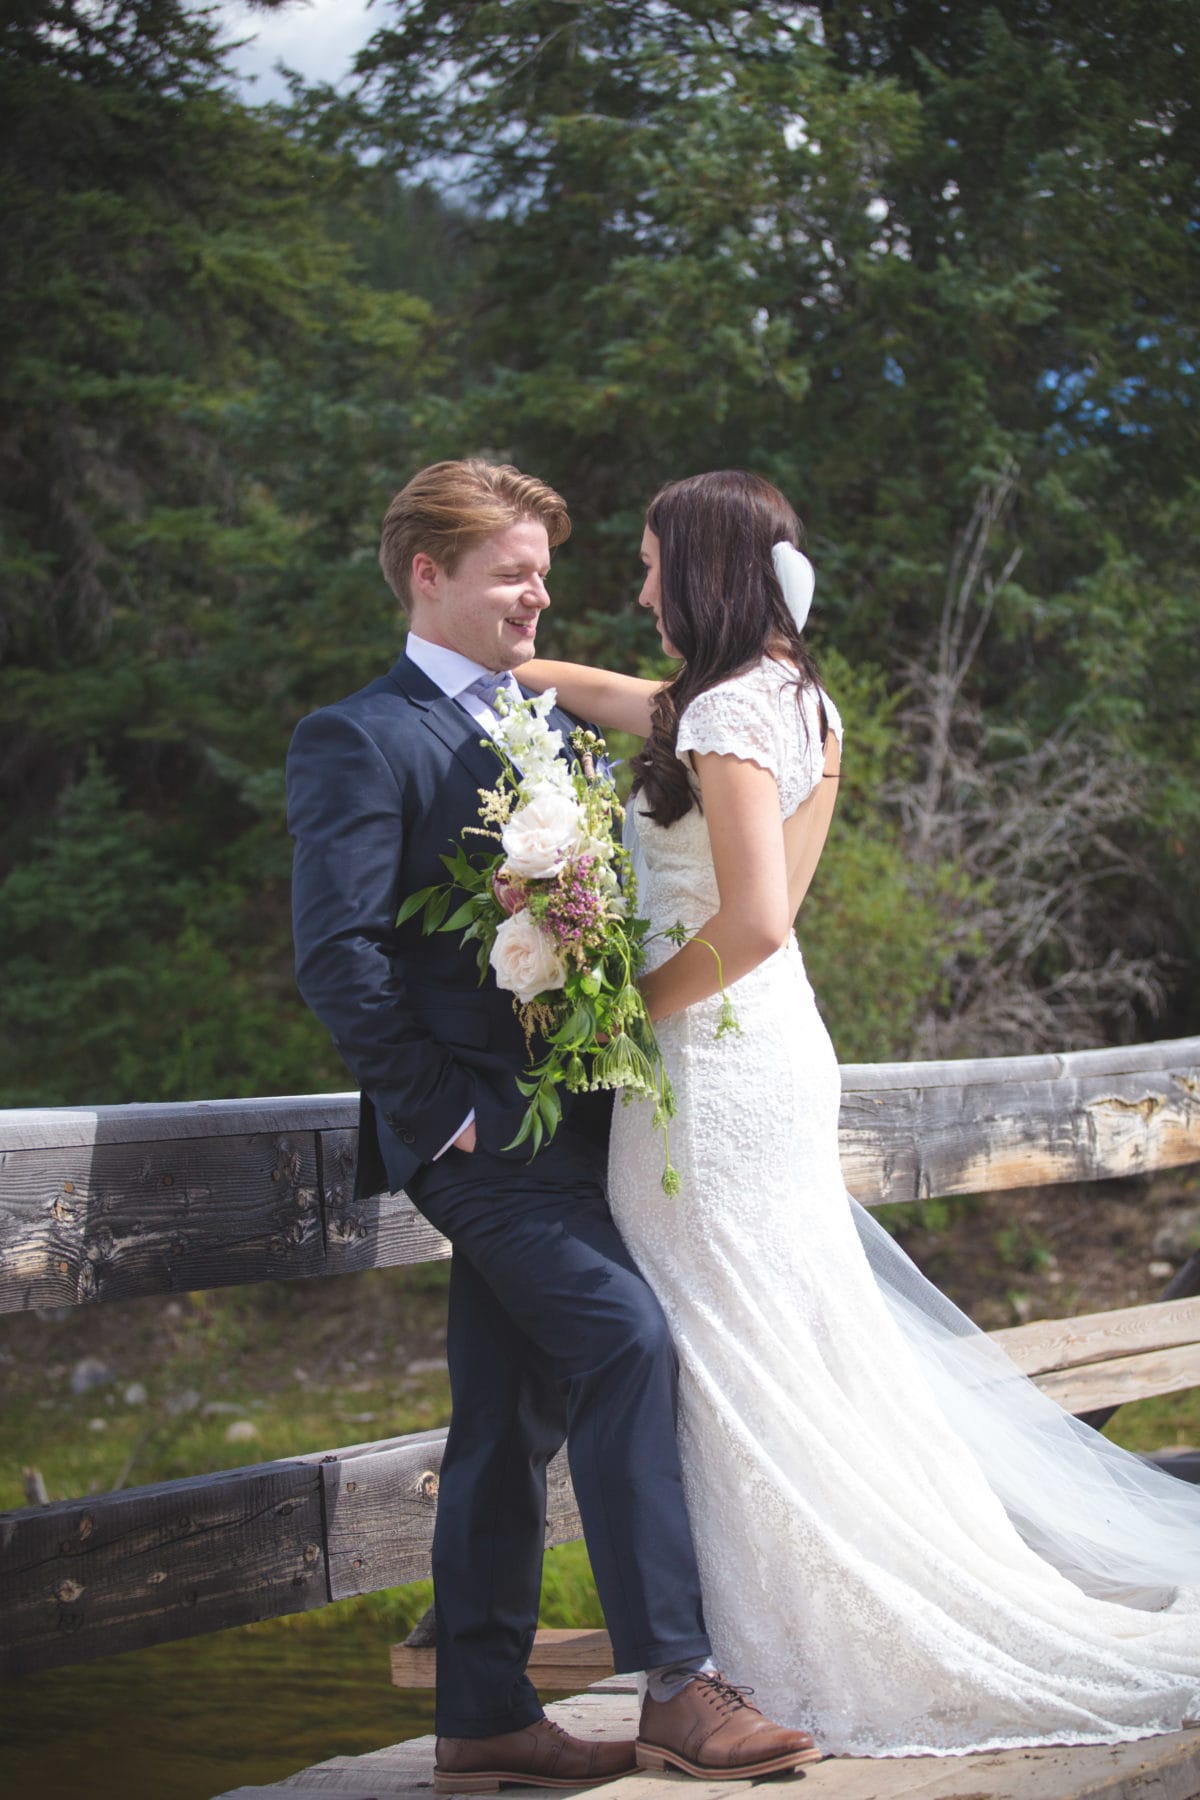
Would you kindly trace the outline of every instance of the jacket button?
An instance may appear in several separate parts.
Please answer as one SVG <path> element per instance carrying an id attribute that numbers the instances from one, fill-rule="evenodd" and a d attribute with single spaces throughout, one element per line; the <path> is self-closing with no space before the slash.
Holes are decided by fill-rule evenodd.
<path id="1" fill-rule="evenodd" d="M 407 1145 L 411 1145 L 415 1140 L 415 1135 L 410 1129 L 402 1129 L 399 1133 L 400 1140 Z"/>

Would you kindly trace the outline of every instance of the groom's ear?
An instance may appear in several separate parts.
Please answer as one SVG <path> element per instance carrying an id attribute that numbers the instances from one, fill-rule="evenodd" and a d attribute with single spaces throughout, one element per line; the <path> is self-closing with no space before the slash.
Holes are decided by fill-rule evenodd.
<path id="1" fill-rule="evenodd" d="M 412 601 L 418 603 L 423 600 L 437 600 L 439 592 L 440 582 L 445 570 L 425 551 L 418 551 L 413 556 L 409 571 L 409 587 Z"/>

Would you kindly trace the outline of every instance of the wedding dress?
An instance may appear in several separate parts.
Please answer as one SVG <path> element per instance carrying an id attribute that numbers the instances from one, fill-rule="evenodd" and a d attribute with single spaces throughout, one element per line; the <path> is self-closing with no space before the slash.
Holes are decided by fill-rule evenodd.
<path id="1" fill-rule="evenodd" d="M 679 1350 L 682 1464 L 715 1659 L 774 1719 L 810 1730 L 825 1751 L 866 1755 L 951 1754 L 1021 1745 L 1110 1742 L 1177 1729 L 1200 1714 L 1200 1493 L 1104 1441 L 1041 1394 L 916 1268 L 844 1187 L 838 1160 L 839 1071 L 793 939 L 729 990 L 741 1034 L 716 1036 L 719 997 L 669 1017 L 657 1029 L 679 1107 L 669 1138 L 683 1190 L 673 1199 L 661 1190 L 662 1144 L 645 1101 L 616 1106 L 610 1168 L 612 1211 L 631 1252 L 662 1302 Z M 820 781 L 823 757 L 814 691 L 798 705 L 793 672 L 768 661 L 696 698 L 681 717 L 677 749 L 730 753 L 772 770 L 787 818 Z M 716 910 L 718 897 L 704 816 L 697 807 L 664 829 L 635 801 L 627 811 L 642 913 L 658 931 L 680 922 L 695 932 Z M 830 730 L 842 737 L 836 708 L 824 698 Z M 651 963 L 673 953 L 659 938 Z"/>

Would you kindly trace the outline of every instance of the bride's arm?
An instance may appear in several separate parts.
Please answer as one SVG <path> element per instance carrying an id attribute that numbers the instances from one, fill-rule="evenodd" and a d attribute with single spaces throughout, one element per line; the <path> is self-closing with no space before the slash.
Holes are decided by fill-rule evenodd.
<path id="1" fill-rule="evenodd" d="M 653 702 L 664 683 L 639 678 L 575 663 L 546 660 L 540 658 L 520 665 L 516 673 L 521 684 L 540 692 L 551 686 L 556 689 L 559 704 L 575 715 L 595 723 L 605 730 L 620 730 L 642 737 L 650 735 Z"/>
<path id="2" fill-rule="evenodd" d="M 642 978 L 639 984 L 652 1020 L 661 1019 L 719 992 L 722 978 L 726 987 L 762 962 L 784 943 L 792 927 L 787 864 L 777 785 L 773 775 L 755 764 L 726 754 L 694 754 L 708 829 L 720 903 L 717 911 L 675 955 Z"/>

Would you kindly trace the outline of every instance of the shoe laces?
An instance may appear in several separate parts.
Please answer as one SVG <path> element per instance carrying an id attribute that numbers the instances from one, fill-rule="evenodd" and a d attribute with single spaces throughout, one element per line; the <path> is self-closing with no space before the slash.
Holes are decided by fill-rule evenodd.
<path id="1" fill-rule="evenodd" d="M 743 1708 L 753 1711 L 759 1710 L 750 1703 L 749 1697 L 755 1690 L 748 1686 L 737 1686 L 716 1671 L 697 1674 L 696 1679 L 704 1684 L 722 1711 L 731 1712 Z"/>

